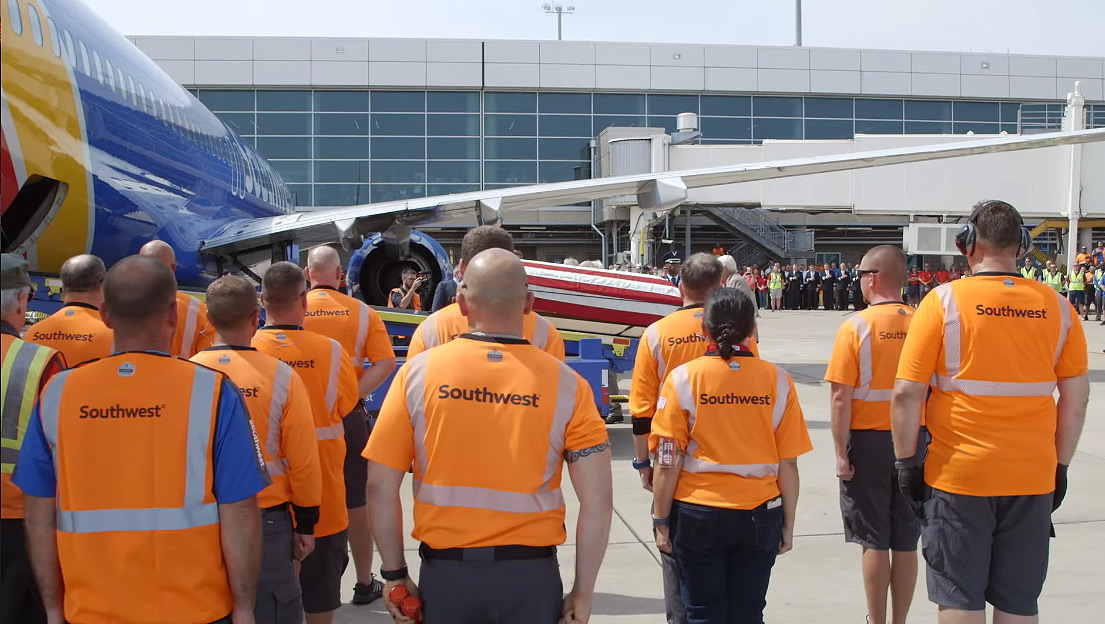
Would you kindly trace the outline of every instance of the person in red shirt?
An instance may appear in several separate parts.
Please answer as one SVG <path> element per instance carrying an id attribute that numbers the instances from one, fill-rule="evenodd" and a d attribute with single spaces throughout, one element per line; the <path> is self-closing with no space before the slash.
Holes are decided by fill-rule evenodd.
<path id="1" fill-rule="evenodd" d="M 950 272 L 950 278 L 952 281 L 957 280 L 962 278 L 963 276 L 958 264 L 952 264 Z"/>
<path id="2" fill-rule="evenodd" d="M 712 251 L 712 255 L 717 256 L 721 256 L 725 254 L 725 249 L 720 243 L 716 243 Z"/>
<path id="3" fill-rule="evenodd" d="M 918 275 L 921 286 L 920 296 L 923 298 L 935 287 L 934 276 L 929 263 L 924 263 L 924 269 Z"/>
<path id="4" fill-rule="evenodd" d="M 939 285 L 947 283 L 952 279 L 950 273 L 945 268 L 942 264 L 935 275 L 935 277 L 938 286 Z"/>
<path id="5" fill-rule="evenodd" d="M 754 271 L 756 279 L 756 290 L 759 305 L 758 310 L 767 307 L 768 279 L 766 275 L 758 268 Z"/>
<path id="6" fill-rule="evenodd" d="M 921 290 L 920 273 L 914 264 L 910 269 L 908 274 L 907 295 L 907 303 L 916 308 L 920 302 L 921 294 Z"/>

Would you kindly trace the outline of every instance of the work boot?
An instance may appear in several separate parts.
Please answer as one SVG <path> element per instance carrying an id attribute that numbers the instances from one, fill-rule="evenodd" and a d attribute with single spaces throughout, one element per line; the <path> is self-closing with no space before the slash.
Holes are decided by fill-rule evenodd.
<path id="1" fill-rule="evenodd" d="M 382 597 L 384 586 L 383 582 L 373 575 L 371 583 L 367 585 L 359 582 L 355 584 L 353 597 L 351 603 L 354 605 L 367 605 Z"/>

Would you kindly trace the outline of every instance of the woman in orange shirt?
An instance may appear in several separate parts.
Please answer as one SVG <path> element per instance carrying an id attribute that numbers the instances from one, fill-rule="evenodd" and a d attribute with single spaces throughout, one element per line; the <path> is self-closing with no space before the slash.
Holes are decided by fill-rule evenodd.
<path id="1" fill-rule="evenodd" d="M 771 570 L 777 555 L 791 550 L 799 482 L 797 456 L 813 450 L 793 383 L 787 372 L 752 355 L 748 345 L 755 328 L 755 305 L 735 289 L 723 288 L 713 294 L 704 305 L 703 327 L 711 343 L 706 355 L 674 369 L 664 382 L 650 434 L 650 449 L 656 456 L 653 513 L 657 548 L 675 555 L 682 583 L 681 594 L 689 623 L 761 622 Z"/>

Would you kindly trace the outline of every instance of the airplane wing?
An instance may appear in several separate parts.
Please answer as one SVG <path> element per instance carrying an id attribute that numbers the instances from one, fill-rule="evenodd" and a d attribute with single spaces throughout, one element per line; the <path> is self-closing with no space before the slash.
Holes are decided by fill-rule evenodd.
<path id="1" fill-rule="evenodd" d="M 647 210 L 663 210 L 677 206 L 687 198 L 687 189 L 849 170 L 948 158 L 1105 141 L 1105 129 L 1097 129 L 964 141 L 955 143 L 909 147 L 697 169 L 551 183 L 318 210 L 258 219 L 243 219 L 229 223 L 202 244 L 201 251 L 218 255 L 228 255 L 284 241 L 292 241 L 307 246 L 340 240 L 346 246 L 359 245 L 362 236 L 396 227 L 405 228 L 475 214 L 479 223 L 494 224 L 499 222 L 503 213 L 521 209 L 564 205 L 625 195 L 636 195 L 640 206 Z"/>

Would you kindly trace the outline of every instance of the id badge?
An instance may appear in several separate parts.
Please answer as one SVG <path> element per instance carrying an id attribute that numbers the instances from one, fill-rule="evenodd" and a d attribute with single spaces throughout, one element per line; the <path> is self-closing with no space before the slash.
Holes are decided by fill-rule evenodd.
<path id="1" fill-rule="evenodd" d="M 663 467 L 673 467 L 675 464 L 675 441 L 670 438 L 660 438 L 658 443 L 657 452 L 657 465 Z"/>

